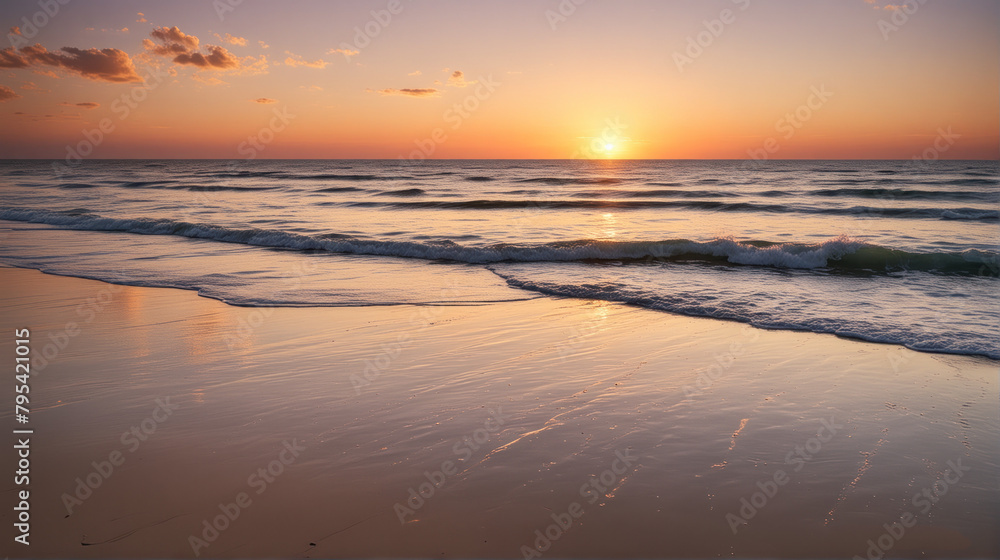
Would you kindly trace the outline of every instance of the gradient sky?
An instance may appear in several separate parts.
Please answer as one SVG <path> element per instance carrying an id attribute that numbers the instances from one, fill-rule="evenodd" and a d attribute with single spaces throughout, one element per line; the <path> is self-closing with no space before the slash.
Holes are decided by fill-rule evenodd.
<path id="1" fill-rule="evenodd" d="M 900 5 L 879 0 L 494 0 L 402 0 L 386 26 L 376 23 L 371 11 L 385 11 L 391 1 L 283 2 L 245 0 L 220 16 L 216 9 L 230 1 L 70 1 L 53 16 L 39 16 L 40 1 L 5 0 L 0 8 L 0 24 L 8 31 L 0 55 L 0 158 L 63 158 L 76 147 L 95 158 L 348 158 L 568 158 L 575 157 L 698 158 L 822 158 L 906 159 L 923 154 L 950 159 L 997 159 L 1000 149 L 1000 3 L 995 0 L 929 0 Z M 356 27 L 379 31 L 368 44 L 356 43 Z M 730 9 L 730 23 L 715 23 L 715 37 L 705 27 Z M 102 118 L 114 128 L 96 140 Z M 686 52 L 699 35 L 706 46 Z M 690 58 L 679 68 L 678 54 Z M 813 91 L 832 92 L 822 100 Z"/>

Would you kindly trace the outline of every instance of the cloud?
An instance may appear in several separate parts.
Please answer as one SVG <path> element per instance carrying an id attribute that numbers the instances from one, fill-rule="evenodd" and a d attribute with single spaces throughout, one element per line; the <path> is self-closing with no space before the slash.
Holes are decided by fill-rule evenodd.
<path id="1" fill-rule="evenodd" d="M 136 22 L 139 23 L 147 23 L 148 21 L 142 12 L 138 12 L 140 13 L 137 13 L 137 18 Z"/>
<path id="2" fill-rule="evenodd" d="M 49 51 L 39 44 L 15 50 L 12 46 L 0 51 L 0 68 L 25 68 L 33 65 L 54 66 L 93 80 L 119 83 L 144 81 L 137 74 L 133 63 L 128 54 L 120 50 L 112 48 L 99 49 L 93 48 L 84 50 L 71 47 L 64 47 L 58 51 Z"/>
<path id="3" fill-rule="evenodd" d="M 212 86 L 228 84 L 228 83 L 214 76 L 203 76 L 199 73 L 195 73 L 192 77 L 192 79 L 201 83 Z"/>
<path id="4" fill-rule="evenodd" d="M 423 73 L 419 70 L 417 70 L 413 72 L 406 74 L 409 76 L 419 76 Z"/>
<path id="5" fill-rule="evenodd" d="M 476 84 L 476 81 L 469 82 L 465 80 L 464 72 L 455 70 L 449 78 L 447 84 L 448 86 L 457 87 L 465 87 Z"/>
<path id="6" fill-rule="evenodd" d="M 58 121 L 72 121 L 81 120 L 81 115 L 78 113 L 65 113 L 61 112 L 57 114 L 31 114 L 22 112 L 17 112 L 12 113 L 20 118 L 35 121 L 49 121 L 53 120 Z"/>
<path id="7" fill-rule="evenodd" d="M 25 68 L 30 65 L 27 59 L 21 56 L 11 47 L 0 50 L 0 68 Z"/>
<path id="8" fill-rule="evenodd" d="M 263 97 L 261 97 L 250 101 L 260 104 L 270 104 L 277 103 L 278 101 L 274 99 Z"/>
<path id="9" fill-rule="evenodd" d="M 261 40 L 259 40 L 258 43 L 262 49 L 266 49 L 270 48 L 270 44 L 269 46 L 265 41 Z"/>
<path id="10" fill-rule="evenodd" d="M 167 46 L 174 47 L 182 47 L 185 51 L 198 49 L 200 42 L 198 38 L 192 35 L 187 35 L 181 31 L 175 26 L 170 28 L 165 27 L 155 28 L 150 34 L 155 40 Z"/>
<path id="11" fill-rule="evenodd" d="M 170 57 L 175 64 L 195 66 L 200 69 L 230 71 L 238 70 L 248 73 L 263 73 L 267 68 L 267 59 L 262 56 L 259 60 L 249 56 L 241 60 L 223 47 L 214 45 L 207 45 L 204 52 L 199 51 L 200 41 L 196 36 L 185 34 L 175 26 L 170 28 L 164 27 L 155 28 L 150 34 L 152 39 L 143 39 L 143 45 L 147 52 L 156 55 Z M 245 39 L 233 37 L 227 34 L 226 38 L 242 40 L 245 44 Z M 212 81 L 202 80 L 208 83 Z"/>
<path id="12" fill-rule="evenodd" d="M 394 95 L 416 97 L 431 97 L 439 95 L 439 90 L 432 88 L 405 88 L 401 89 L 391 88 L 386 88 L 388 89 L 374 90 L 368 89 L 367 91 L 371 93 L 378 93 L 384 95 Z"/>
<path id="13" fill-rule="evenodd" d="M 3 102 L 15 99 L 21 98 L 22 96 L 18 94 L 12 89 L 6 86 L 0 85 L 0 102 Z"/>
<path id="14" fill-rule="evenodd" d="M 216 33 L 215 35 L 219 40 L 233 45 L 242 46 L 247 46 L 247 39 L 240 37 L 234 36 L 228 33 L 226 33 L 224 37 Z"/>
<path id="15" fill-rule="evenodd" d="M 82 102 L 73 104 L 68 102 L 64 102 L 59 105 L 74 107 L 80 107 L 86 109 L 93 109 L 98 108 L 101 104 L 94 102 Z"/>
<path id="16" fill-rule="evenodd" d="M 305 89 L 308 91 L 323 91 L 323 87 L 316 85 L 306 86 L 302 85 L 304 86 L 299 86 L 300 89 Z"/>
<path id="17" fill-rule="evenodd" d="M 14 26 L 10 28 L 10 34 L 17 35 L 22 35 L 23 37 L 21 30 L 19 26 Z"/>
<path id="18" fill-rule="evenodd" d="M 864 0 L 865 3 L 870 5 L 876 10 L 880 10 L 895 11 L 900 10 L 902 6 L 894 4 L 887 4 L 883 6 L 878 6 L 878 0 Z"/>
<path id="19" fill-rule="evenodd" d="M 310 62 L 302 59 L 302 57 L 289 51 L 284 51 L 288 56 L 284 62 L 287 65 L 293 67 L 299 67 L 301 66 L 320 69 L 325 68 L 329 63 L 321 59 Z"/>
<path id="20" fill-rule="evenodd" d="M 342 48 L 332 48 L 327 51 L 326 54 L 342 54 L 346 57 L 350 57 L 359 54 L 359 50 L 348 49 Z"/>
<path id="21" fill-rule="evenodd" d="M 234 69 L 239 68 L 240 62 L 238 58 L 222 47 L 216 46 L 207 46 L 209 53 L 207 56 L 199 52 L 194 52 L 179 54 L 172 60 L 178 64 L 184 64 L 196 66 L 200 68 L 229 69 Z"/>

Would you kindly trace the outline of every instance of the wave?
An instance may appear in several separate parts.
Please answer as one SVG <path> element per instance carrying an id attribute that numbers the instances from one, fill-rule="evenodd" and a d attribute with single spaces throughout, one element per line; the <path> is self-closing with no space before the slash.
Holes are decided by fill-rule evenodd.
<path id="1" fill-rule="evenodd" d="M 621 209 L 678 208 L 730 212 L 792 213 L 848 216 L 872 218 L 877 217 L 891 217 L 905 219 L 945 219 L 979 221 L 1000 221 L 1000 211 L 971 208 L 942 209 L 938 208 L 886 208 L 862 206 L 846 207 L 816 207 L 779 204 L 763 204 L 747 202 L 726 202 L 706 200 L 682 201 L 648 200 L 644 201 L 630 200 L 563 200 L 553 199 L 531 200 L 481 199 L 479 200 L 449 201 L 349 202 L 344 204 L 355 207 L 385 207 L 431 209 L 476 209 L 483 210 L 506 209 Z"/>
<path id="2" fill-rule="evenodd" d="M 156 180 L 154 181 L 134 181 L 116 184 L 118 186 L 128 188 L 160 187 L 165 185 L 177 183 L 175 180 Z"/>
<path id="3" fill-rule="evenodd" d="M 995 360 L 1000 358 L 995 339 L 981 338 L 974 333 L 930 332 L 923 329 L 919 325 L 875 323 L 862 317 L 852 316 L 833 317 L 801 315 L 781 312 L 781 308 L 773 309 L 759 309 L 757 305 L 743 300 L 706 300 L 702 297 L 688 297 L 684 294 L 660 293 L 615 282 L 565 283 L 535 279 L 516 270 L 506 270 L 501 266 L 493 265 L 488 268 L 507 282 L 508 286 L 547 295 L 618 302 L 673 313 L 743 322 L 760 328 L 805 331 L 830 334 L 878 343 L 898 344 L 914 350 L 952 354 L 985 356 Z"/>
<path id="4" fill-rule="evenodd" d="M 643 190 L 639 191 L 627 190 L 609 190 L 607 191 L 582 191 L 570 194 L 569 196 L 585 198 L 614 197 L 639 198 L 730 198 L 739 194 L 715 191 L 696 191 L 674 190 Z"/>
<path id="5" fill-rule="evenodd" d="M 415 188 L 407 189 L 380 192 L 375 194 L 375 196 L 402 196 L 402 197 L 419 196 L 427 193 L 423 189 Z"/>
<path id="6" fill-rule="evenodd" d="M 623 182 L 619 179 L 603 177 L 538 177 L 534 178 L 521 179 L 515 182 L 522 183 L 541 183 L 551 185 L 574 185 L 617 184 Z"/>
<path id="7" fill-rule="evenodd" d="M 807 195 L 826 197 L 847 197 L 868 198 L 922 200 L 983 200 L 994 201 L 998 196 L 994 193 L 975 191 L 939 191 L 912 189 L 888 188 L 841 188 L 837 189 L 823 189 L 808 191 Z"/>
<path id="8" fill-rule="evenodd" d="M 352 181 L 406 180 L 409 179 L 415 179 L 415 177 L 406 175 L 404 176 L 388 176 L 368 174 L 327 174 L 287 174 L 281 177 L 284 178 L 298 180 L 329 180 Z"/>
<path id="9" fill-rule="evenodd" d="M 800 269 L 830 269 L 847 273 L 854 272 L 879 273 L 910 271 L 965 275 L 998 276 L 998 253 L 974 250 L 956 252 L 915 253 L 868 244 L 848 237 L 840 237 L 817 244 L 781 243 L 760 240 L 740 241 L 729 238 L 719 238 L 704 242 L 681 239 L 654 241 L 614 241 L 589 239 L 539 244 L 495 244 L 484 246 L 463 246 L 451 240 L 416 242 L 356 238 L 334 233 L 310 235 L 258 228 L 235 228 L 162 219 L 105 217 L 88 213 L 84 210 L 54 211 L 19 208 L 0 208 L 0 219 L 47 224 L 82 230 L 107 231 L 157 235 L 168 235 L 258 246 L 303 250 L 320 250 L 335 253 L 373 255 L 452 261 L 480 264 L 506 262 L 626 261 L 632 263 L 669 262 L 682 263 L 690 261 Z"/>
<path id="10" fill-rule="evenodd" d="M 873 177 L 869 178 L 814 179 L 810 183 L 821 185 L 863 185 L 867 184 L 886 185 L 912 185 L 958 187 L 967 186 L 971 187 L 982 186 L 997 186 L 1000 181 L 993 179 L 967 178 L 925 180 L 917 180 L 910 178 Z"/>
<path id="11" fill-rule="evenodd" d="M 330 187 L 316 190 L 316 192 L 325 192 L 329 193 L 336 192 L 363 192 L 367 189 L 358 188 L 358 187 L 345 186 L 343 187 Z"/>

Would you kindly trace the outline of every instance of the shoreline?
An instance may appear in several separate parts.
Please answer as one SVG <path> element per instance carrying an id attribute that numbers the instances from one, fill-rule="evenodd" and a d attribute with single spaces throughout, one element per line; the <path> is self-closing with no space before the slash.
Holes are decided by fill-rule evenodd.
<path id="1" fill-rule="evenodd" d="M 1000 364 L 1000 359 L 986 354 L 943 350 L 932 350 L 913 348 L 897 342 L 867 339 L 862 337 L 832 332 L 816 331 L 802 328 L 759 326 L 734 318 L 690 314 L 679 311 L 652 308 L 631 302 L 570 295 L 518 287 L 505 282 L 510 289 L 525 293 L 526 297 L 462 302 L 400 302 L 380 303 L 376 302 L 354 303 L 285 303 L 281 304 L 267 303 L 258 304 L 227 301 L 224 297 L 201 293 L 202 287 L 152 286 L 108 281 L 100 278 L 48 271 L 28 266 L 23 267 L 8 263 L 0 262 L 0 269 L 6 268 L 32 271 L 63 278 L 89 280 L 119 286 L 138 288 L 179 290 L 232 307 L 250 309 L 290 308 L 295 309 L 311 308 L 322 309 L 385 307 L 469 307 L 484 306 L 541 299 L 572 300 L 625 305 L 634 308 L 678 317 L 726 322 L 764 331 L 802 333 L 820 336 L 832 336 L 842 340 L 870 344 L 891 346 L 914 352 L 933 355 L 960 356 L 979 358 Z M 487 268 L 486 271 L 503 281 L 503 277 L 495 274 Z"/>
<path id="2" fill-rule="evenodd" d="M 2 267 L 4 329 L 30 327 L 33 350 L 60 347 L 32 378 L 32 556 L 195 556 L 247 556 L 524 557 L 526 546 L 548 557 L 776 556 L 795 557 L 865 556 L 867 547 L 906 511 L 916 512 L 919 529 L 893 539 L 892 554 L 980 557 L 998 554 L 995 474 L 999 461 L 996 361 L 984 357 L 923 353 L 894 346 L 803 332 L 756 329 L 741 323 L 675 315 L 612 302 L 549 297 L 474 306 L 239 307 L 169 288 L 150 289 Z M 970 468 L 926 514 L 909 497 L 945 479 L 951 461 Z M 89 493 L 78 485 L 116 453 L 123 461 Z M 204 524 L 227 512 L 239 511 L 214 538 Z M 123 437 L 135 426 L 146 439 Z"/>

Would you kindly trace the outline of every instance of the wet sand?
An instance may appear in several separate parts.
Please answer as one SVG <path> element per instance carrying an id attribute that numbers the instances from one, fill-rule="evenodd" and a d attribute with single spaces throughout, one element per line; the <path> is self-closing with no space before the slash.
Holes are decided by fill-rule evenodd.
<path id="1" fill-rule="evenodd" d="M 15 328 L 30 328 L 35 362 L 31 385 L 31 546 L 5 541 L 2 554 L 18 557 L 446 557 L 865 557 L 886 548 L 890 557 L 987 557 L 1000 555 L 998 363 L 984 358 L 930 354 L 810 333 L 764 331 L 735 323 L 670 315 L 614 303 L 548 298 L 476 306 L 299 308 L 239 308 L 179 290 L 128 287 L 0 267 L 4 357 L 12 364 Z M 13 520 L 14 488 L 9 484 L 0 520 L 9 527 Z M 10 405 L 3 410 L 3 425 L 16 428 Z M 8 444 L 5 463 L 13 473 L 17 460 Z M 13 402 L 11 382 L 4 401 Z"/>

